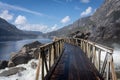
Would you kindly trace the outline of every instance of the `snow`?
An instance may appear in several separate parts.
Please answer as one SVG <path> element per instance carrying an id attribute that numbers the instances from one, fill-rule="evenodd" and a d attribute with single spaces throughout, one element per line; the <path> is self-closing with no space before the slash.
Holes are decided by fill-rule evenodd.
<path id="1" fill-rule="evenodd" d="M 0 80 L 35 80 L 36 70 L 36 69 L 31 68 L 31 62 L 35 62 L 38 63 L 38 60 L 34 60 L 34 59 L 30 61 L 29 60 L 28 64 L 22 64 L 15 67 L 23 67 L 27 69 L 23 71 L 14 75 L 7 77 L 0 77 Z M 10 68 L 5 68 L 7 69 L 0 70 L 0 73 L 5 70 L 8 70 Z M 39 80 L 42 80 L 40 78 L 42 77 L 40 76 L 39 75 Z M 41 76 L 41 73 L 40 74 Z"/>

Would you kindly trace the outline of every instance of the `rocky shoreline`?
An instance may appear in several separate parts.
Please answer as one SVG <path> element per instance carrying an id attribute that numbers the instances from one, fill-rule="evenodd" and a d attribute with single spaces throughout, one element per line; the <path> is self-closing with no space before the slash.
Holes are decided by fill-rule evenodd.
<path id="1" fill-rule="evenodd" d="M 18 52 L 14 53 L 11 55 L 9 60 L 7 62 L 6 60 L 0 61 L 0 70 L 3 69 L 7 68 L 7 67 L 11 69 L 7 70 L 6 70 L 1 73 L 0 72 L 0 76 L 9 76 L 14 74 L 19 73 L 19 71 L 27 70 L 25 68 L 21 67 L 15 67 L 20 64 L 25 64 L 29 62 L 27 61 L 30 61 L 32 59 L 38 59 L 39 46 L 43 45 L 43 44 L 37 41 L 34 42 L 30 43 L 23 46 Z M 37 64 L 33 62 L 31 63 L 31 67 L 35 69 L 37 66 Z"/>

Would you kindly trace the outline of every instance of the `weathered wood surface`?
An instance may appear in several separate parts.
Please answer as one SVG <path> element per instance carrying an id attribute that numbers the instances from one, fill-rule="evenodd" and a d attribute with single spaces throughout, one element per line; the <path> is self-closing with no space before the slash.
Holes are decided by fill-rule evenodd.
<path id="1" fill-rule="evenodd" d="M 81 49 L 79 47 L 68 44 L 65 44 L 65 51 L 64 51 L 62 56 L 51 76 L 49 76 L 49 80 L 103 80 L 98 71 L 97 70 L 90 61 L 85 55 Z"/>

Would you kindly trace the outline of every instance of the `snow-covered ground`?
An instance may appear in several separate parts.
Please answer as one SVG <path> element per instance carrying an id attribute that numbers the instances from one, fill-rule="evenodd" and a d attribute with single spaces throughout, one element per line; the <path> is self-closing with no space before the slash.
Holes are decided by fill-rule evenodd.
<path id="1" fill-rule="evenodd" d="M 34 60 L 34 59 L 30 61 L 29 60 L 28 64 L 23 64 L 16 66 L 19 67 L 23 67 L 27 69 L 23 71 L 14 75 L 7 77 L 0 77 L 0 80 L 35 80 L 36 69 L 33 69 L 31 66 L 31 62 L 35 62 L 38 63 L 38 60 Z M 5 68 L 7 69 L 0 70 L 0 73 L 5 70 L 8 70 L 10 68 Z M 42 80 L 40 78 L 41 76 L 39 76 L 39 80 Z M 41 75 L 41 73 L 39 74 Z"/>
<path id="2" fill-rule="evenodd" d="M 116 44 L 113 44 L 114 48 L 113 57 L 115 65 L 120 66 L 120 45 Z"/>

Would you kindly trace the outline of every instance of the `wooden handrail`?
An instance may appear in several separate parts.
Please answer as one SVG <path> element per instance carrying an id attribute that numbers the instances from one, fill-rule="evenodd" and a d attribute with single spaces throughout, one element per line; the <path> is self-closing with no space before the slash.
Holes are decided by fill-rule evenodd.
<path id="1" fill-rule="evenodd" d="M 64 40 L 62 39 L 57 39 L 57 40 L 47 44 L 43 45 L 39 47 L 39 58 L 38 65 L 36 73 L 36 80 L 39 80 L 40 72 L 41 71 L 41 76 L 41 80 L 44 80 L 46 75 L 51 69 L 51 67 L 52 67 L 55 62 L 56 64 L 57 59 L 59 58 L 62 53 L 63 49 L 64 45 L 63 47 L 64 43 Z M 40 64 L 41 65 L 41 69 L 40 71 Z"/>
<path id="2" fill-rule="evenodd" d="M 96 68 L 97 70 L 98 68 L 99 74 L 100 72 L 103 78 L 104 76 L 106 80 L 108 80 L 112 77 L 112 80 L 117 80 L 117 79 L 113 63 L 113 56 L 112 57 L 113 52 L 113 48 L 110 48 L 94 42 L 82 39 L 76 38 L 64 38 L 64 41 L 74 45 L 80 46 L 80 47 L 86 55 L 94 65 Z M 104 51 L 106 56 L 104 59 L 104 61 L 101 61 L 101 55 L 102 51 Z M 110 76 L 109 74 L 111 74 L 111 77 Z M 100 63 L 103 62 L 103 64 Z M 98 52 L 97 54 L 95 53 Z M 107 74 L 106 76 L 104 75 Z M 112 59 L 110 59 L 111 57 Z"/>

